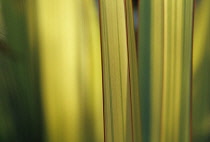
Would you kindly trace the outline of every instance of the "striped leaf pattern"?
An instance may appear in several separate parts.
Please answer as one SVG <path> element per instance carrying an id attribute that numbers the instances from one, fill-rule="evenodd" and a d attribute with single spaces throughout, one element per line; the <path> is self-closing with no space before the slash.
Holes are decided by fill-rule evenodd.
<path id="1" fill-rule="evenodd" d="M 143 141 L 162 142 L 181 142 L 190 141 L 191 120 L 190 116 L 191 96 L 191 92 L 192 46 L 193 12 L 193 0 L 188 0 L 184 1 L 180 0 L 175 1 L 163 0 L 155 1 L 157 0 L 141 0 L 139 4 L 139 22 L 139 43 L 138 47 L 139 57 L 138 61 L 139 67 L 139 84 L 141 104 L 142 128 Z"/>
<path id="2" fill-rule="evenodd" d="M 100 0 L 100 14 L 101 34 L 102 56 L 103 77 L 104 115 L 105 137 L 105 141 L 110 142 L 119 142 L 117 141 L 126 142 L 128 141 L 133 142 L 141 141 L 140 128 L 139 96 L 138 95 L 138 83 L 136 46 L 135 42 L 132 11 L 132 4 L 130 0 L 114 0 Z"/>

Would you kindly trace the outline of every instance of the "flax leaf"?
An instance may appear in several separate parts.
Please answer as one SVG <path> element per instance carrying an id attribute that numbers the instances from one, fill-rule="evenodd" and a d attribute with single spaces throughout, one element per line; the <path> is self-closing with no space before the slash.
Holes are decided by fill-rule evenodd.
<path id="1" fill-rule="evenodd" d="M 38 34 L 41 62 L 42 89 L 45 115 L 45 120 L 47 128 L 47 140 L 51 142 L 56 142 L 61 141 L 66 142 L 99 141 L 103 141 L 102 99 L 101 78 L 100 45 L 99 26 L 97 21 L 96 12 L 93 1 L 83 0 L 85 1 L 65 0 L 37 0 L 37 12 Z"/>
<path id="2" fill-rule="evenodd" d="M 42 141 L 43 128 L 42 121 L 42 114 L 40 96 L 40 89 L 38 85 L 37 86 L 38 79 L 34 77 L 39 75 L 33 68 L 36 62 L 32 58 L 29 43 L 28 31 L 27 27 L 26 4 L 24 0 L 17 1 L 7 0 L 1 0 L 1 7 L 3 26 L 2 25 L 4 38 L 0 40 L 5 44 L 1 44 L 0 57 L 1 58 L 0 77 L 1 88 L 0 90 L 2 98 L 0 104 L 2 104 L 1 108 L 3 113 L 3 117 L 0 122 L 1 127 L 0 141 Z M 6 130 L 4 131 L 4 127 Z"/>
<path id="3" fill-rule="evenodd" d="M 203 1 L 196 2 L 195 9 L 195 20 L 194 31 L 194 35 L 193 62 L 193 111 L 192 115 L 193 125 L 192 133 L 193 135 L 193 142 L 201 141 L 204 142 L 208 142 L 210 139 L 210 102 L 209 104 L 210 98 L 210 90 L 209 86 L 210 82 L 209 74 L 210 70 L 210 40 L 209 42 L 210 34 L 210 30 L 209 26 L 210 22 L 210 14 L 209 16 L 210 8 L 209 10 L 210 1 L 201 0 Z"/>
<path id="4" fill-rule="evenodd" d="M 162 142 L 175 141 L 184 142 L 190 140 L 190 117 L 191 77 L 191 65 L 192 43 L 192 32 L 193 0 L 181 1 L 182 0 L 175 1 L 163 0 L 165 1 L 141 0 L 139 4 L 140 11 L 139 16 L 139 43 L 138 47 L 139 65 L 139 83 L 141 104 L 142 128 L 143 141 Z"/>
<path id="5" fill-rule="evenodd" d="M 112 142 L 141 141 L 140 132 L 140 120 L 139 103 L 137 73 L 137 58 L 133 24 L 133 20 L 131 2 L 130 0 L 118 0 L 114 1 L 110 0 L 100 0 L 100 17 L 101 31 L 102 53 L 103 80 L 104 100 L 105 130 L 105 140 L 108 142 Z"/>

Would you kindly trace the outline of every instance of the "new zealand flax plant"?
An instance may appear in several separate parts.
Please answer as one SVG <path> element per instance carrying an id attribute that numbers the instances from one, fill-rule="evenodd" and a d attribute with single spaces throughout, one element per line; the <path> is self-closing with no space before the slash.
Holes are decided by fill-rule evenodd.
<path id="1" fill-rule="evenodd" d="M 2 58 L 0 79 L 1 87 L 1 109 L 0 134 L 0 141 L 7 142 L 39 142 L 43 141 L 58 142 L 103 141 L 103 132 L 102 93 L 100 45 L 99 25 L 98 25 L 96 12 L 93 1 L 86 0 L 82 1 L 66 0 L 59 1 L 55 0 L 36 0 L 32 1 L 28 0 L 13 1 L 3 0 L 1 3 L 3 20 L 5 28 L 5 39 L 2 39 L 2 43 L 7 43 L 8 47 L 1 47 Z M 7 57 L 4 53 L 4 49 L 10 53 Z"/>
<path id="2" fill-rule="evenodd" d="M 209 10 L 210 6 L 210 0 L 141 0 L 134 6 L 138 8 L 138 19 L 134 19 L 132 0 L 126 0 L 15 0 L 0 0 L 0 142 L 210 142 L 210 80 L 209 76 L 210 68 L 210 30 L 209 26 L 210 18 Z M 139 22 L 134 28 L 134 20 Z"/>
<path id="3" fill-rule="evenodd" d="M 141 0 L 139 4 L 140 8 L 139 13 L 140 17 L 139 28 L 139 46 L 138 54 L 139 60 L 139 84 L 141 104 L 142 128 L 143 141 L 152 142 L 186 142 L 191 141 L 191 136 L 190 132 L 191 128 L 191 107 L 191 79 L 192 41 L 193 19 L 193 0 L 178 0 L 174 1 L 166 0 Z"/>
<path id="4" fill-rule="evenodd" d="M 193 125 L 192 133 L 193 137 L 193 142 L 197 142 L 199 141 L 206 142 L 210 141 L 210 89 L 209 84 L 210 86 L 210 75 L 209 77 L 210 69 L 210 25 L 210 11 L 209 4 L 210 6 L 210 1 L 200 0 L 201 1 L 196 1 L 195 8 L 195 13 L 194 34 L 194 40 L 193 45 L 194 43 L 193 60 L 193 106 L 192 111 L 193 111 L 192 115 Z"/>

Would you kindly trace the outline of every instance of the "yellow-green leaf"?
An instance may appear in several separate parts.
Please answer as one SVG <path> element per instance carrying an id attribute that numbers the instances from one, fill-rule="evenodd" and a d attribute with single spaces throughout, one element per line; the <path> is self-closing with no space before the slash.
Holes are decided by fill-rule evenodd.
<path id="1" fill-rule="evenodd" d="M 141 105 L 142 129 L 143 141 L 151 142 L 185 142 L 190 140 L 190 122 L 191 78 L 192 41 L 193 9 L 193 0 L 188 0 L 184 1 L 180 0 L 174 1 L 166 0 L 162 1 L 162 0 L 157 1 L 153 0 L 141 0 L 139 4 L 139 42 L 138 54 L 139 74 L 139 84 Z"/>
<path id="2" fill-rule="evenodd" d="M 115 0 L 117 1 L 109 0 L 100 0 L 100 17 L 101 31 L 102 53 L 103 78 L 104 106 L 104 114 L 105 118 L 104 122 L 105 130 L 105 140 L 108 142 L 125 142 L 130 141 L 137 142 L 141 141 L 140 118 L 138 88 L 137 59 L 134 32 L 132 10 L 131 0 Z"/>

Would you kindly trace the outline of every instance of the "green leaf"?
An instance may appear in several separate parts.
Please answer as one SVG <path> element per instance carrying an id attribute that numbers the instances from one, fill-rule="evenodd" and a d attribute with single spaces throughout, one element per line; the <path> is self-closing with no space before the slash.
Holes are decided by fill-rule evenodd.
<path id="1" fill-rule="evenodd" d="M 209 86 L 210 82 L 209 76 L 210 68 L 210 40 L 209 42 L 210 36 L 210 30 L 209 26 L 210 22 L 210 14 L 209 16 L 210 8 L 209 10 L 210 1 L 207 1 L 203 0 L 198 3 L 196 1 L 195 14 L 194 37 L 194 43 L 193 41 L 194 46 L 193 51 L 193 111 L 192 115 L 193 127 L 192 131 L 193 137 L 193 142 L 201 141 L 204 142 L 208 142 L 210 137 L 210 102 L 209 104 L 210 96 L 210 90 Z"/>
<path id="2" fill-rule="evenodd" d="M 93 1 L 83 0 L 85 1 L 65 0 L 49 0 L 37 0 L 37 13 L 38 35 L 40 56 L 42 85 L 42 96 L 44 108 L 47 131 L 47 140 L 51 142 L 56 142 L 60 141 L 64 142 L 103 141 L 103 132 L 102 95 L 101 66 L 99 26 L 97 20 L 96 10 Z"/>
<path id="3" fill-rule="evenodd" d="M 104 111 L 105 140 L 111 142 L 120 142 L 133 141 L 137 142 L 141 141 L 141 133 L 139 105 L 138 86 L 137 59 L 134 32 L 131 0 L 122 1 L 124 0 L 118 0 L 114 1 L 110 0 L 100 0 L 100 17 L 101 31 L 102 53 L 103 80 L 104 104 Z"/>
<path id="4" fill-rule="evenodd" d="M 4 38 L 0 41 L 4 43 L 1 47 L 0 54 L 1 61 L 0 62 L 0 73 L 1 75 L 0 80 L 1 86 L 0 90 L 2 98 L 0 103 L 1 105 L 1 113 L 3 113 L 3 117 L 0 123 L 5 127 L 1 127 L 0 138 L 4 138 L 0 140 L 1 141 L 42 141 L 43 135 L 42 111 L 40 97 L 40 89 L 38 83 L 38 73 L 32 68 L 35 66 L 35 62 L 32 58 L 30 50 L 28 32 L 27 26 L 26 5 L 25 1 L 2 0 L 1 3 L 2 19 L 4 24 L 3 29 Z"/>
<path id="5" fill-rule="evenodd" d="M 166 0 L 162 1 L 148 0 L 141 0 L 139 4 L 140 9 L 139 18 L 139 43 L 138 47 L 139 75 L 139 84 L 141 105 L 142 129 L 143 141 L 162 142 L 176 141 L 183 142 L 190 140 L 190 118 L 191 76 L 192 33 L 193 2 L 193 0 L 181 1 L 183 0 L 172 1 Z"/>

